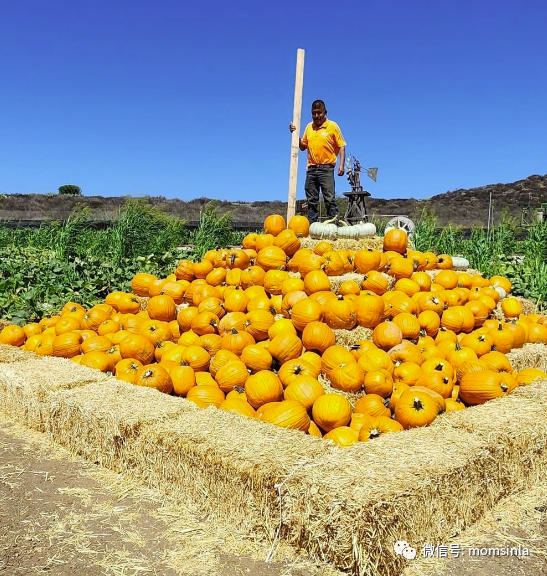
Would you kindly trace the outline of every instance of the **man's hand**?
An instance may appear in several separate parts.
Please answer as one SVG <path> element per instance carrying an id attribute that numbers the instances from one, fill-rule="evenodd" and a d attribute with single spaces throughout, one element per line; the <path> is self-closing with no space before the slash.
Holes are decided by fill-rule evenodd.
<path id="1" fill-rule="evenodd" d="M 344 174 L 344 166 L 342 165 L 340 165 L 338 169 L 338 173 L 337 171 L 338 176 L 343 176 Z"/>
<path id="2" fill-rule="evenodd" d="M 294 124 L 290 123 L 289 125 L 289 129 L 291 133 L 295 131 L 296 130 L 296 126 L 295 128 Z"/>

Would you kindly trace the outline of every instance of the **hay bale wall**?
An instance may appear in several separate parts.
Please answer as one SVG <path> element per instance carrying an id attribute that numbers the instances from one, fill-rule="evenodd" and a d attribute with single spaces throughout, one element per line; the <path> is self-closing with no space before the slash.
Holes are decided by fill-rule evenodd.
<path id="1" fill-rule="evenodd" d="M 10 363 L 35 359 L 37 355 L 28 351 L 24 349 L 4 344 L 0 344 L 0 364 L 6 363 Z"/>
<path id="2" fill-rule="evenodd" d="M 49 396 L 49 402 L 43 410 L 45 430 L 59 443 L 81 456 L 117 471 L 133 467 L 122 454 L 126 447 L 138 437 L 144 427 L 154 424 L 158 424 L 187 412 L 194 413 L 199 411 L 196 405 L 183 399 L 161 393 L 157 390 L 138 386 L 110 377 L 102 382 L 91 383 L 84 387 L 67 390 L 59 390 Z"/>
<path id="3" fill-rule="evenodd" d="M 521 349 L 514 349 L 507 354 L 507 356 L 514 371 L 519 371 L 528 368 L 536 368 L 547 372 L 547 345 L 543 344 L 525 344 Z"/>
<path id="4" fill-rule="evenodd" d="M 346 239 L 342 238 L 332 239 L 324 238 L 326 239 L 313 239 L 310 237 L 301 238 L 301 248 L 313 249 L 321 242 L 327 242 L 333 246 L 334 250 L 352 250 L 369 249 L 383 250 L 383 237 L 375 236 L 359 239 Z"/>
<path id="5" fill-rule="evenodd" d="M 79 454 L 116 470 L 128 470 L 141 480 L 177 497 L 180 502 L 198 502 L 212 519 L 234 522 L 274 543 L 277 537 L 319 559 L 362 576 L 400 573 L 404 561 L 393 553 L 393 542 L 401 538 L 418 547 L 429 541 L 443 541 L 473 522 L 501 498 L 536 481 L 547 465 L 547 379 L 519 389 L 512 395 L 477 407 L 439 417 L 431 427 L 393 434 L 343 450 L 327 442 L 212 408 L 200 411 L 190 402 L 125 383 L 63 359 L 43 358 L 0 365 L 0 400 L 5 411 L 34 428 L 48 431 L 55 440 Z"/>
<path id="6" fill-rule="evenodd" d="M 51 393 L 61 390 L 68 390 L 86 385 L 90 383 L 103 382 L 112 379 L 108 376 L 98 371 L 62 358 L 40 357 L 32 353 L 30 359 L 17 361 L 10 363 L 0 363 L 0 396 L 2 409 L 11 416 L 28 427 L 41 431 L 45 431 L 45 422 L 44 409 L 49 406 Z"/>

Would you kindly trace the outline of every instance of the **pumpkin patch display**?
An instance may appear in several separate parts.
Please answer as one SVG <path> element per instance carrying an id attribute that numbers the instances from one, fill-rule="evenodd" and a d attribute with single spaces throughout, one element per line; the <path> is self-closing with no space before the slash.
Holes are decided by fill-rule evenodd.
<path id="1" fill-rule="evenodd" d="M 131 384 L 148 387 L 188 400 L 203 408 L 210 406 L 328 440 L 345 449 L 359 442 L 375 441 L 384 434 L 429 425 L 443 412 L 460 411 L 512 393 L 517 386 L 529 386 L 547 374 L 535 367 L 514 370 L 506 354 L 529 343 L 547 344 L 547 316 L 523 313 L 522 301 L 511 295 L 511 283 L 500 275 L 488 279 L 469 269 L 466 259 L 413 250 L 405 230 L 391 229 L 373 247 L 362 240 L 377 232 L 372 224 L 349 225 L 328 220 L 311 224 L 304 216 L 293 216 L 287 223 L 279 213 L 266 217 L 263 231 L 245 235 L 241 247 L 210 249 L 199 261 L 181 260 L 167 279 L 140 272 L 131 279 L 131 292 L 113 291 L 100 303 L 87 309 L 76 302 L 68 302 L 54 315 L 23 326 L 8 325 L 0 333 L 0 342 L 38 354 L 61 357 L 113 375 Z"/>

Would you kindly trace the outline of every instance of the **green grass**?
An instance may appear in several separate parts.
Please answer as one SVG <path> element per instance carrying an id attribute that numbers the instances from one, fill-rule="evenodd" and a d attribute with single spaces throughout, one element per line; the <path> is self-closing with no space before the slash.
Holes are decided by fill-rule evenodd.
<path id="1" fill-rule="evenodd" d="M 191 233 L 186 227 L 186 223 L 138 200 L 129 200 L 109 227 L 102 230 L 96 229 L 89 220 L 89 211 L 75 211 L 66 222 L 51 222 L 38 228 L 14 229 L 0 226 L 0 317 L 18 324 L 34 321 L 57 312 L 68 301 L 75 301 L 87 307 L 103 301 L 108 293 L 117 290 L 129 291 L 131 278 L 138 272 L 148 272 L 164 277 L 172 273 L 181 258 L 200 259 L 207 249 L 241 243 L 242 233 L 233 233 L 229 216 L 218 217 L 214 206 L 207 206 L 204 210 L 199 228 Z M 189 243 L 197 243 L 194 251 L 182 250 L 178 247 Z"/>

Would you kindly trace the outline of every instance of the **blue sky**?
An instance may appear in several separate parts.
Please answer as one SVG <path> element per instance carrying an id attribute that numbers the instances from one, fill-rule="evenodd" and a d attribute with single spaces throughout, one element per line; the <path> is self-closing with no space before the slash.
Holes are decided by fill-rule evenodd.
<path id="1" fill-rule="evenodd" d="M 451 190 L 519 180 L 533 174 L 547 174 L 547 91 L 545 27 L 547 4 L 540 0 L 374 0 L 366 2 L 289 1 L 79 0 L 3 0 L 0 4 L 0 193 L 52 192 L 64 184 L 78 184 L 86 195 L 147 195 L 186 199 L 202 197 L 232 200 L 287 199 L 290 153 L 289 123 L 292 117 L 297 47 L 306 49 L 302 120 L 310 121 L 310 103 L 318 97 L 326 101 L 330 119 L 339 123 L 351 153 L 365 166 L 379 166 L 378 182 L 364 179 L 374 198 L 423 198 Z M 304 198 L 305 152 L 299 156 L 298 198 Z M 350 189 L 345 177 L 337 179 L 337 193 Z"/>

